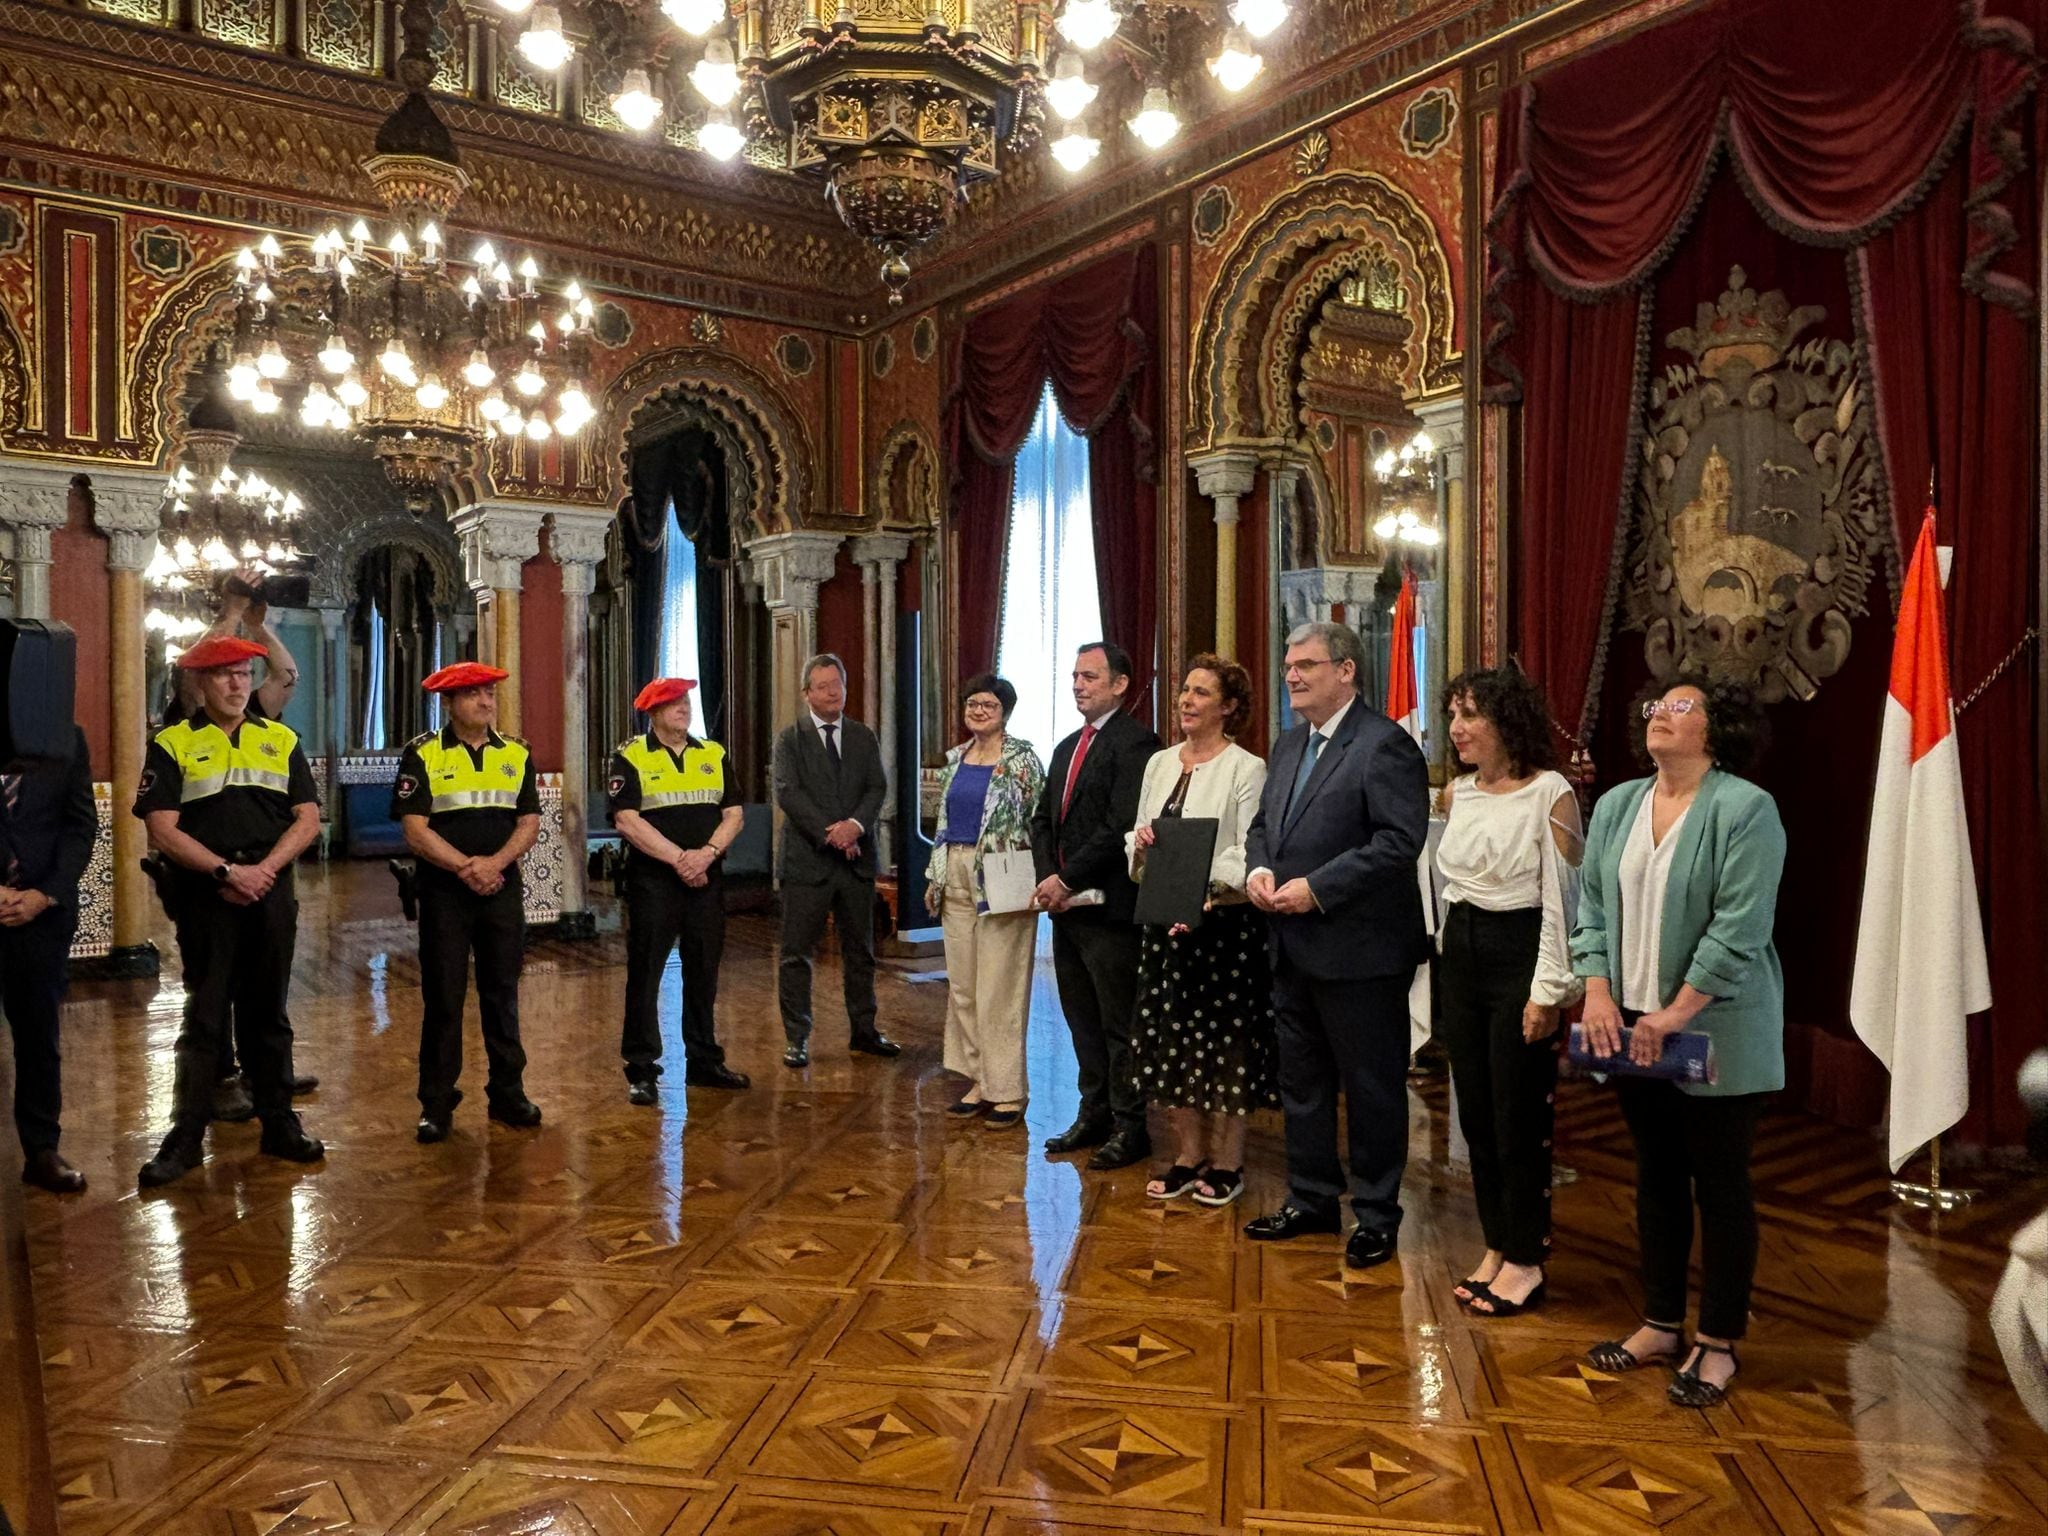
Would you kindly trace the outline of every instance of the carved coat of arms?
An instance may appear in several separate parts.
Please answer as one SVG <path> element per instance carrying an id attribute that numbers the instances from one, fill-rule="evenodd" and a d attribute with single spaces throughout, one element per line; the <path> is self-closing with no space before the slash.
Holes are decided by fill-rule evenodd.
<path id="1" fill-rule="evenodd" d="M 1693 364 L 1673 365 L 1651 385 L 1625 613 L 1630 626 L 1645 632 L 1645 657 L 1658 680 L 1695 675 L 1748 683 L 1767 701 L 1809 697 L 1848 657 L 1852 620 L 1864 612 L 1879 529 L 1874 452 L 1866 397 L 1849 344 L 1798 337 L 1826 315 L 1818 306 L 1792 307 L 1781 290 L 1758 295 L 1737 266 L 1719 299 L 1699 306 L 1694 327 L 1671 332 L 1666 344 L 1692 354 Z"/>

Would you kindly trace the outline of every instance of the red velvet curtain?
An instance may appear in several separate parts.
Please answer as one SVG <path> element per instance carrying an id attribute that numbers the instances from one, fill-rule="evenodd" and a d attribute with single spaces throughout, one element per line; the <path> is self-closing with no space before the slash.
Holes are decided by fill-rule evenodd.
<path id="1" fill-rule="evenodd" d="M 1156 476 L 1154 355 L 1157 335 L 1155 253 L 1143 244 L 1005 301 L 974 317 L 957 339 L 944 428 L 953 482 L 953 522 L 957 546 L 962 669 L 970 674 L 994 664 L 1015 455 L 1027 435 L 1048 377 L 1065 420 L 1090 441 L 1091 502 L 1106 635 L 1130 650 L 1139 671 L 1130 694 L 1135 701 L 1149 689 L 1156 646 Z"/>
<path id="2" fill-rule="evenodd" d="M 1629 332 L 1646 288 L 1660 286 L 1676 253 L 1692 287 L 1768 244 L 1846 248 L 1867 293 L 1857 329 L 1874 367 L 1895 522 L 1916 524 L 1930 462 L 1940 465 L 1944 537 L 1957 540 L 1954 671 L 1961 690 L 1987 675 L 2036 621 L 2038 342 L 2030 321 L 2040 226 L 2031 157 L 2042 103 L 2035 43 L 2048 16 L 2045 0 L 1968 0 L 1949 6 L 1806 0 L 1794 23 L 1774 0 L 1721 0 L 1575 61 L 1508 94 L 1490 219 L 1485 358 L 1487 398 L 1522 401 L 1524 480 L 1514 526 L 1513 644 L 1565 723 L 1582 737 L 1595 728 L 1615 589 L 1611 568 L 1634 465 L 1629 435 L 1644 403 Z M 2040 947 L 2031 937 L 2042 903 L 2031 667 L 2022 664 L 1963 716 L 1962 747 L 2000 1010 L 1974 1030 L 1972 1140 L 2016 1141 L 2022 1128 L 2010 1068 L 2040 1037 Z M 1860 699 L 1862 663 L 1889 650 L 1887 614 L 1858 627 L 1849 665 L 1814 704 L 1777 711 L 1805 767 L 1834 760 L 1837 797 L 1812 807 L 1827 829 L 1804 858 L 1830 875 L 1809 896 L 1852 908 L 1862 864 L 1862 817 L 1828 813 L 1850 794 L 1867 801 L 1867 771 L 1836 756 L 1852 751 L 1842 730 L 1804 741 L 1825 716 Z M 1819 1044 L 1808 1103 L 1855 1120 L 1875 1063 Z M 1830 993 L 1805 1000 L 1820 1031 L 1839 1038 L 1848 1028 Z M 1603 778 L 1630 771 L 1603 749 Z M 1833 952 L 1816 928 L 1808 949 Z M 1653 330 L 1668 330 L 1661 296 Z"/>

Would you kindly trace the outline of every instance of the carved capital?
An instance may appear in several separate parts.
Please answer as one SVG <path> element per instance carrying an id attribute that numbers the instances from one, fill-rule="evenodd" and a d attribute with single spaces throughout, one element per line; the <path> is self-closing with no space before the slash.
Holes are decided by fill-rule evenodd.
<path id="1" fill-rule="evenodd" d="M 49 562 L 49 532 L 65 525 L 68 515 L 68 496 L 77 470 L 9 457 L 0 457 L 0 524 L 15 531 L 16 560 Z"/>
<path id="2" fill-rule="evenodd" d="M 610 512 L 559 507 L 549 513 L 549 543 L 551 553 L 560 566 L 562 587 L 565 595 L 588 597 L 595 589 L 595 566 L 605 558 L 607 536 L 612 520 Z"/>
<path id="3" fill-rule="evenodd" d="M 901 534 L 870 534 L 856 537 L 849 542 L 849 555 L 856 563 L 870 568 L 886 566 L 892 571 L 909 555 L 912 543 L 910 536 Z"/>
<path id="4" fill-rule="evenodd" d="M 1188 456 L 1187 465 L 1196 472 L 1199 492 L 1211 498 L 1238 498 L 1249 493 L 1255 482 L 1260 463 L 1256 451 L 1241 448 L 1217 450 L 1209 453 Z"/>
<path id="5" fill-rule="evenodd" d="M 810 613 L 816 611 L 818 587 L 833 577 L 841 535 L 817 531 L 800 531 L 763 536 L 746 545 L 744 552 L 770 612 Z"/>
<path id="6" fill-rule="evenodd" d="M 108 568 L 113 570 L 142 571 L 149 563 L 157 549 L 165 478 L 153 471 L 96 468 L 87 471 L 94 525 L 109 538 Z"/>
<path id="7" fill-rule="evenodd" d="M 545 508 L 520 505 L 475 503 L 459 508 L 451 520 L 463 553 L 465 582 L 480 595 L 495 590 L 522 591 L 522 568 L 526 561 L 537 558 Z"/>

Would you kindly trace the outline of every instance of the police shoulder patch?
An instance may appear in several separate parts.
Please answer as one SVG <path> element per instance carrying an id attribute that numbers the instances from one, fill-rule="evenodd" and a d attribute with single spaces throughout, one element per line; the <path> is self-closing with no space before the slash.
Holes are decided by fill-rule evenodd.
<path id="1" fill-rule="evenodd" d="M 398 798 L 409 798 L 417 793 L 419 787 L 418 780 L 411 774 L 401 774 L 396 780 L 395 793 Z"/>
<path id="2" fill-rule="evenodd" d="M 627 782 L 626 778 L 622 775 L 612 775 L 608 781 L 608 793 L 615 796 L 624 792 Z"/>
<path id="3" fill-rule="evenodd" d="M 155 769 L 145 769 L 141 774 L 137 792 L 138 796 L 145 795 L 153 788 L 158 776 Z"/>

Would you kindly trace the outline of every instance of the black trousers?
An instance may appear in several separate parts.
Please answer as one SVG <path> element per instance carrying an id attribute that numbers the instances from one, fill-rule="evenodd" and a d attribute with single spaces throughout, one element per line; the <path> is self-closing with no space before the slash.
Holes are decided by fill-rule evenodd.
<path id="1" fill-rule="evenodd" d="M 1092 914 L 1053 917 L 1053 961 L 1058 992 L 1078 1062 L 1079 1119 L 1093 1121 L 1111 1119 L 1118 1129 L 1145 1131 L 1146 1103 L 1137 1072 L 1132 1039 L 1142 935 L 1135 923 L 1108 921 Z"/>
<path id="2" fill-rule="evenodd" d="M 420 891 L 419 950 L 423 1002 L 418 1097 L 428 1111 L 451 1109 L 462 1097 L 457 1085 L 462 1069 L 462 1025 L 471 957 L 475 959 L 477 989 L 488 1068 L 487 1093 L 493 1101 L 522 1097 L 526 1059 L 519 1031 L 519 984 L 523 961 L 524 925 L 521 882 L 511 877 L 491 896 L 480 896 L 456 882 L 422 880 Z"/>
<path id="3" fill-rule="evenodd" d="M 1688 1269 L 1697 1207 L 1701 1237 L 1702 1285 L 1696 1332 L 1731 1341 L 1745 1336 L 1758 1249 L 1758 1227 L 1750 1171 L 1754 1133 L 1768 1094 L 1721 1096 L 1691 1095 L 1667 1081 L 1619 1077 L 1615 1081 L 1623 1113 L 1635 1140 L 1637 1159 L 1637 1223 L 1646 1319 L 1681 1328 L 1687 1315 Z"/>
<path id="4" fill-rule="evenodd" d="M 1338 1154 L 1338 1094 L 1344 1096 L 1350 1199 L 1361 1228 L 1395 1234 L 1403 1217 L 1399 1197 L 1408 1148 L 1406 1077 L 1409 1053 L 1408 976 L 1328 981 L 1305 976 L 1283 957 L 1274 973 L 1279 1069 L 1291 1203 L 1316 1215 L 1335 1215 L 1348 1186 Z"/>
<path id="5" fill-rule="evenodd" d="M 1542 924 L 1541 908 L 1491 913 L 1459 901 L 1450 905 L 1443 937 L 1440 1008 L 1436 1031 L 1449 1054 L 1459 1115 L 1469 1149 L 1475 1198 L 1487 1247 L 1519 1265 L 1543 1265 L 1551 1243 L 1552 1152 L 1557 1056 L 1556 1035 L 1530 1044 L 1522 1038 L 1522 1017 L 1533 979 Z"/>
<path id="6" fill-rule="evenodd" d="M 286 872 L 262 901 L 246 907 L 228 903 L 212 881 L 178 878 L 175 920 L 188 1000 L 177 1044 L 173 1115 L 178 1126 L 203 1130 L 211 1120 L 214 1088 L 220 1076 L 221 1046 L 232 1016 L 246 1078 L 259 1116 L 267 1120 L 290 1112 L 288 1077 L 292 1038 L 284 1009 L 296 939 L 297 905 L 292 877 Z"/>
<path id="7" fill-rule="evenodd" d="M 812 884 L 784 884 L 780 895 L 782 908 L 778 978 L 779 1005 L 786 1037 L 793 1044 L 807 1043 L 813 1024 L 812 1009 L 813 953 L 824 936 L 828 916 L 836 928 L 841 954 L 844 1004 L 853 1038 L 876 1032 L 877 1007 L 874 984 L 873 913 L 876 884 L 849 865 L 833 869 L 825 880 Z"/>
<path id="8" fill-rule="evenodd" d="M 74 910 L 61 906 L 20 927 L 0 927 L 0 1008 L 9 1020 L 14 1052 L 14 1119 L 24 1156 L 57 1149 L 59 1143 L 61 1108 L 60 1008 L 68 983 L 68 952 L 77 926 Z"/>
<path id="9" fill-rule="evenodd" d="M 626 894 L 627 938 L 627 971 L 621 1052 L 629 1082 L 659 1078 L 662 1041 L 658 1006 L 663 974 L 671 951 L 680 950 L 682 995 L 681 1032 L 687 1062 L 722 1064 L 725 1055 L 715 1036 L 714 1012 L 725 933 L 725 914 L 721 884 L 715 874 L 704 888 L 689 887 L 671 869 L 629 872 Z"/>

